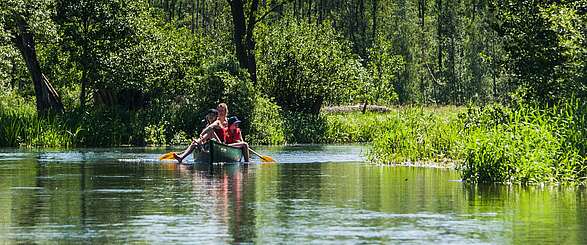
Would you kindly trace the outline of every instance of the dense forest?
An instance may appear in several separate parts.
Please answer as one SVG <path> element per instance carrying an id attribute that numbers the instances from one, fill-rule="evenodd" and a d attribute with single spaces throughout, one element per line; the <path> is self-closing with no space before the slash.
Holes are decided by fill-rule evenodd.
<path id="1" fill-rule="evenodd" d="M 73 145 L 170 144 L 195 134 L 204 111 L 221 101 L 228 102 L 232 113 L 243 118 L 245 130 L 261 143 L 273 143 L 262 140 L 283 124 L 273 122 L 275 117 L 314 117 L 323 106 L 347 104 L 412 105 L 460 105 L 499 102 L 507 105 L 521 103 L 549 107 L 569 100 L 584 101 L 587 94 L 587 1 L 439 0 L 225 0 L 135 0 L 4 0 L 0 5 L 0 121 L 2 125 L 0 145 L 45 145 L 29 140 L 34 135 L 44 135 L 39 143 L 64 136 Z"/>

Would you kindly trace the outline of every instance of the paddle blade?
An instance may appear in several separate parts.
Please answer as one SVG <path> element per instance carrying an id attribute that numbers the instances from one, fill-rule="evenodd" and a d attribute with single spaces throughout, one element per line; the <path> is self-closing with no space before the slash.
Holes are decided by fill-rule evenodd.
<path id="1" fill-rule="evenodd" d="M 260 157 L 263 163 L 276 163 L 276 161 L 272 158 L 269 156 L 262 156 Z"/>
<path id="2" fill-rule="evenodd" d="M 174 152 L 169 152 L 159 157 L 159 160 L 172 160 L 176 159 L 174 157 Z"/>

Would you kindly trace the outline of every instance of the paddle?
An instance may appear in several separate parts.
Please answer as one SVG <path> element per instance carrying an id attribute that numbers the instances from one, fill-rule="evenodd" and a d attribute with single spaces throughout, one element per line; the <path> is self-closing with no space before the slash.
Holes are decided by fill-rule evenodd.
<path id="1" fill-rule="evenodd" d="M 175 160 L 174 153 L 175 152 L 169 152 L 159 157 L 159 160 Z"/>
<path id="2" fill-rule="evenodd" d="M 267 163 L 277 163 L 274 159 L 269 156 L 265 156 L 261 155 L 250 148 L 248 149 L 254 154 L 258 156 L 262 161 L 262 162 Z"/>

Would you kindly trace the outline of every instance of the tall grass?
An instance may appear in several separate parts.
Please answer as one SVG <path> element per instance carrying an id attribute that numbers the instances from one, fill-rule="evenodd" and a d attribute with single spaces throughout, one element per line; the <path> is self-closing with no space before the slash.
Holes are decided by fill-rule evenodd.
<path id="1" fill-rule="evenodd" d="M 499 123 L 486 124 L 486 127 L 477 127 L 469 129 L 464 162 L 461 168 L 463 179 L 476 182 L 518 182 L 525 183 L 548 182 L 584 182 L 587 178 L 587 162 L 585 153 L 587 138 L 587 106 L 584 102 L 573 101 L 548 108 L 524 105 L 508 111 L 504 114 Z"/>
<path id="2" fill-rule="evenodd" d="M 454 107 L 433 108 L 413 107 L 406 107 L 387 115 L 384 123 L 380 125 L 380 129 L 374 138 L 372 150 L 369 155 L 370 160 L 375 162 L 384 163 L 418 162 L 423 161 L 443 161 L 447 159 L 460 159 L 462 155 L 463 142 L 461 141 L 462 137 L 462 127 L 458 116 L 462 109 Z"/>
<path id="3" fill-rule="evenodd" d="M 25 101 L 21 98 L 8 94 L 1 95 L 2 102 L 0 104 L 0 146 L 37 147 L 67 147 L 72 145 L 75 133 L 67 128 L 59 117 L 51 116 L 42 118 L 37 116 L 35 107 L 33 102 L 29 101 Z"/>
<path id="4" fill-rule="evenodd" d="M 369 157 L 372 161 L 382 163 L 397 163 L 419 161 L 440 161 L 448 159 L 456 162 L 464 180 L 475 182 L 528 183 L 547 182 L 572 183 L 587 182 L 587 160 L 586 156 L 587 136 L 587 104 L 582 101 L 574 100 L 559 105 L 546 108 L 532 105 L 520 105 L 510 108 L 499 105 L 493 105 L 482 107 L 471 107 L 466 111 L 457 109 L 451 110 L 435 111 L 428 108 L 408 108 L 392 113 L 396 115 L 388 118 L 374 138 L 372 150 Z"/>

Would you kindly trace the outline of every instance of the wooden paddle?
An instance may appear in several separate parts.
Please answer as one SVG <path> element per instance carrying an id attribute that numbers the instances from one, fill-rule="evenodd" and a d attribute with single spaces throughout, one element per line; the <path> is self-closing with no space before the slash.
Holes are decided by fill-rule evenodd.
<path id="1" fill-rule="evenodd" d="M 175 152 L 170 152 L 166 153 L 158 158 L 160 159 L 158 160 L 175 160 L 174 153 Z"/>
<path id="2" fill-rule="evenodd" d="M 274 159 L 269 156 L 265 156 L 261 155 L 250 148 L 248 149 L 254 154 L 258 156 L 262 161 L 262 162 L 267 163 L 277 163 Z"/>

